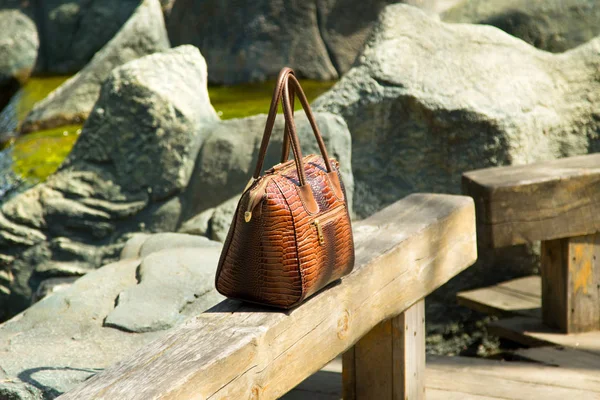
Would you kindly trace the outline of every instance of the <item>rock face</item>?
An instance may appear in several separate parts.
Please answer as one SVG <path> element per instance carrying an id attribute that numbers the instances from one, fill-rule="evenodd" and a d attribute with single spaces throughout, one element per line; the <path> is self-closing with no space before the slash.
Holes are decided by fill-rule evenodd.
<path id="1" fill-rule="evenodd" d="M 362 1 L 354 0 L 293 0 L 284 2 L 277 0 L 261 0 L 249 2 L 214 0 L 205 1 L 179 0 L 173 6 L 168 23 L 169 36 L 174 44 L 195 44 L 206 55 L 210 73 L 210 82 L 230 84 L 251 81 L 257 81 L 275 77 L 282 66 L 291 66 L 303 77 L 322 80 L 334 79 L 347 70 L 357 56 L 379 12 L 385 5 L 397 1 L 391 0 Z"/>
<path id="2" fill-rule="evenodd" d="M 343 115 L 353 137 L 353 169 L 355 181 L 355 210 L 358 215 L 365 216 L 407 194 L 419 191 L 459 193 L 461 172 L 496 165 L 519 164 L 600 150 L 600 76 L 600 38 L 563 55 L 555 55 L 541 51 L 492 27 L 446 24 L 429 17 L 418 9 L 402 5 L 392 5 L 385 9 L 360 59 L 342 80 L 315 102 L 315 109 Z"/>
<path id="3" fill-rule="evenodd" d="M 0 398 L 23 400 L 52 399 L 167 332 L 163 329 L 180 324 L 224 299 L 212 288 L 221 245 L 205 240 L 195 242 L 193 248 L 157 250 L 142 258 L 131 258 L 107 265 L 79 279 L 69 288 L 54 294 L 37 303 L 23 313 L 0 326 Z M 169 240 L 173 243 L 179 241 L 191 243 L 187 235 L 170 234 Z M 138 333 L 127 332 L 136 329 Z"/>
<path id="4" fill-rule="evenodd" d="M 412 192 L 460 193 L 462 171 L 499 165 L 531 163 L 535 161 L 600 151 L 600 37 L 560 56 L 541 51 L 493 27 L 476 25 L 448 24 L 429 17 L 418 9 L 402 5 L 391 5 L 385 9 L 357 63 L 333 88 L 314 102 L 315 110 L 327 111 L 344 116 L 352 135 L 352 163 L 355 182 L 354 209 L 359 216 L 365 216 Z M 453 298 L 457 290 L 492 284 L 501 280 L 534 272 L 537 258 L 535 248 L 516 247 L 492 252 L 480 249 L 478 263 L 450 282 L 435 296 L 445 302 Z"/>
<path id="5" fill-rule="evenodd" d="M 209 101 L 206 86 L 206 65 L 198 50 L 191 46 L 183 46 L 172 50 L 140 58 L 114 70 L 103 85 L 99 99 L 70 155 L 58 171 L 45 182 L 5 202 L 0 209 L 0 294 L 0 310 L 13 314 L 26 306 L 31 292 L 41 280 L 53 277 L 82 275 L 117 257 L 125 239 L 133 232 L 174 230 L 178 227 L 181 211 L 181 194 L 188 183 L 203 136 L 201 126 L 215 124 L 218 118 Z"/>
<path id="6" fill-rule="evenodd" d="M 209 133 L 199 153 L 194 172 L 186 194 L 186 213 L 184 218 L 189 218 L 200 212 L 218 205 L 238 194 L 243 190 L 254 170 L 256 163 L 267 115 L 258 115 L 246 118 L 222 121 Z M 329 113 L 315 113 L 316 120 L 330 156 L 339 160 L 343 180 L 349 197 L 352 197 L 354 186 L 351 164 L 351 136 L 343 119 Z M 274 127 L 264 164 L 266 169 L 280 162 L 284 125 L 284 119 L 279 114 Z M 316 140 L 305 116 L 297 111 L 296 124 L 303 154 L 320 154 Z"/>
<path id="7" fill-rule="evenodd" d="M 34 5 L 34 11 L 41 41 L 40 52 L 37 68 L 39 72 L 55 74 L 71 74 L 81 70 L 106 43 L 112 39 L 134 12 L 139 4 L 140 0 L 96 0 L 84 1 L 62 0 L 48 0 Z"/>
<path id="8" fill-rule="evenodd" d="M 63 84 L 35 106 L 23 123 L 21 130 L 27 132 L 43 129 L 48 129 L 67 124 L 79 124 L 87 118 L 100 93 L 100 86 L 114 68 L 140 57 L 159 51 L 167 50 L 170 46 L 164 23 L 161 6 L 158 0 L 144 0 L 116 35 L 96 54 L 85 68 Z"/>
<path id="9" fill-rule="evenodd" d="M 38 52 L 39 43 L 38 36 L 35 24 L 25 13 L 17 9 L 3 9 L 0 6 L 0 25 L 2 28 L 0 31 L 0 110 L 7 104 L 10 98 L 17 90 L 20 84 L 24 82 L 29 76 L 34 68 Z"/>
<path id="10" fill-rule="evenodd" d="M 181 233 L 206 236 L 212 240 L 219 242 L 225 242 L 229 229 L 231 223 L 241 196 L 237 195 L 217 206 L 217 207 L 208 209 L 196 215 L 183 223 L 179 231 Z"/>
<path id="11" fill-rule="evenodd" d="M 551 0 L 539 1 L 517 0 L 492 1 L 480 0 L 467 0 L 459 4 L 442 15 L 442 19 L 448 22 L 473 23 L 491 25 L 523 40 L 538 48 L 552 52 L 562 52 L 589 41 L 596 36 L 600 35 L 600 8 L 597 0 Z"/>

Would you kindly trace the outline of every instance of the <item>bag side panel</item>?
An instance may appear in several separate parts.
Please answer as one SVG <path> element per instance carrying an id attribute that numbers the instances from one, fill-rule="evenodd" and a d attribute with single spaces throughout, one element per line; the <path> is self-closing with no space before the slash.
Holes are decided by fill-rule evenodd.
<path id="1" fill-rule="evenodd" d="M 286 200 L 275 183 L 271 182 L 267 186 L 265 198 L 262 202 L 259 212 L 255 212 L 250 222 L 245 222 L 243 216 L 248 200 L 246 195 L 242 197 L 231 227 L 232 231 L 230 242 L 225 245 L 217 279 L 217 288 L 219 292 L 228 297 L 268 305 L 287 308 L 297 303 L 302 296 L 302 281 L 299 269 L 295 240 L 293 220 Z"/>

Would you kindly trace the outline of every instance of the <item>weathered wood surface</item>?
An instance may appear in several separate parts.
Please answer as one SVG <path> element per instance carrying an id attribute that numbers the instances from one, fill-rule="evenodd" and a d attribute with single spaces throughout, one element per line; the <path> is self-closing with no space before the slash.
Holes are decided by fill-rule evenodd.
<path id="1" fill-rule="evenodd" d="M 600 354 L 600 332 L 587 332 L 581 333 L 565 334 L 556 329 L 547 327 L 540 319 L 521 317 L 513 317 L 515 318 L 503 319 L 493 322 L 488 326 L 488 330 L 491 334 L 505 338 L 527 346 L 548 346 L 555 345 L 573 348 L 592 353 Z"/>
<path id="2" fill-rule="evenodd" d="M 522 400 L 555 399 L 559 400 L 582 399 L 600 399 L 600 375 L 597 368 L 584 369 L 586 368 L 574 369 L 568 366 L 548 366 L 527 362 L 515 362 L 495 361 L 464 357 L 447 357 L 431 356 L 427 358 L 426 377 L 426 400 L 479 400 L 502 399 Z M 326 368 L 313 375 L 285 396 L 281 400 L 302 400 L 306 399 L 329 400 L 341 400 L 341 368 L 338 363 L 334 368 Z M 549 349 L 529 349 L 543 352 Z M 593 356 L 586 353 L 578 352 L 587 356 Z"/>
<path id="3" fill-rule="evenodd" d="M 547 326 L 559 329 L 562 333 L 573 333 L 600 330 L 600 233 L 590 235 L 547 241 L 542 242 L 542 298 L 543 320 Z"/>
<path id="4" fill-rule="evenodd" d="M 479 239 L 482 244 L 493 247 L 498 247 L 576 236 L 592 234 L 600 231 L 600 153 L 527 165 L 491 168 L 472 171 L 463 174 L 463 193 L 474 197 L 476 207 Z"/>
<path id="5" fill-rule="evenodd" d="M 502 317 L 509 317 L 519 315 L 524 316 L 541 318 L 541 276 L 529 276 L 508 281 L 493 286 L 457 293 L 457 300 L 458 304 L 486 314 Z"/>
<path id="6" fill-rule="evenodd" d="M 234 301 L 227 300 L 119 363 L 92 378 L 77 388 L 63 395 L 61 399 L 241 399 L 251 398 L 276 399 L 350 347 L 380 322 L 401 313 L 474 262 L 476 258 L 476 241 L 473 203 L 470 198 L 459 196 L 419 194 L 409 196 L 355 225 L 356 267 L 353 273 L 292 311 L 282 312 L 247 305 Z"/>
<path id="7" fill-rule="evenodd" d="M 536 347 L 524 349 L 519 349 L 515 351 L 516 355 L 524 359 L 534 361 L 548 365 L 558 367 L 564 369 L 576 370 L 584 374 L 591 374 L 597 377 L 600 373 L 600 354 L 596 354 L 565 347 Z"/>
<path id="8" fill-rule="evenodd" d="M 490 396 L 505 399 L 521 399 L 525 400 L 554 399 L 558 400 L 573 399 L 600 399 L 600 373 L 595 376 L 581 374 L 575 371 L 565 370 L 533 363 L 515 362 L 503 362 L 461 357 L 428 357 L 427 362 L 427 369 L 426 380 L 427 390 L 432 389 L 455 391 L 475 395 Z"/>
<path id="9" fill-rule="evenodd" d="M 343 384 L 343 400 L 372 399 L 421 400 L 425 398 L 425 313 L 424 300 L 421 300 L 397 317 L 381 322 L 355 344 L 353 348 L 345 353 L 343 360 L 344 365 Z"/>

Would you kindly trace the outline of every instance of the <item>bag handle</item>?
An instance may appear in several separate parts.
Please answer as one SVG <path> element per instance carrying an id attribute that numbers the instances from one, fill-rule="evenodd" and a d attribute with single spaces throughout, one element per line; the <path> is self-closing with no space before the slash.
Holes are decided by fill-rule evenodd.
<path id="1" fill-rule="evenodd" d="M 284 84 L 289 74 L 294 74 L 294 72 L 291 68 L 285 67 L 280 71 L 273 93 L 269 111 L 260 148 L 256 167 L 253 176 L 253 180 L 256 180 L 261 174 L 268 145 L 277 114 L 277 109 L 279 105 Z M 282 151 L 282 155 L 285 154 L 285 161 L 283 157 L 281 162 L 285 162 L 287 159 L 287 150 L 289 147 L 289 140 L 287 136 L 288 127 L 288 123 L 286 119 L 284 131 L 284 141 Z"/>
<path id="2" fill-rule="evenodd" d="M 302 154 L 294 120 L 293 109 L 292 105 L 296 92 L 306 114 L 318 144 L 326 166 L 327 172 L 331 173 L 333 170 L 327 152 L 326 148 L 305 94 L 296 78 L 292 69 L 286 67 L 281 70 L 274 91 L 268 116 L 260 148 L 256 168 L 253 177 L 254 180 L 258 179 L 262 171 L 267 148 L 275 121 L 278 104 L 281 98 L 285 120 L 285 134 L 283 144 L 282 157 L 282 161 L 286 161 L 290 144 L 291 145 L 298 174 L 300 186 L 306 186 L 306 176 L 304 171 Z"/>
<path id="3" fill-rule="evenodd" d="M 293 91 L 297 94 L 303 108 L 311 126 L 318 145 L 328 173 L 332 173 L 333 169 L 325 145 L 308 101 L 298 81 L 294 75 L 289 75 L 284 84 L 283 95 L 283 101 L 284 115 L 289 128 L 289 136 L 292 146 L 292 151 L 296 146 L 298 150 L 293 153 L 296 160 L 296 165 L 301 187 L 306 184 L 306 178 L 304 168 L 302 164 L 303 160 L 298 137 L 293 114 L 293 107 L 291 106 L 289 84 L 293 87 Z"/>

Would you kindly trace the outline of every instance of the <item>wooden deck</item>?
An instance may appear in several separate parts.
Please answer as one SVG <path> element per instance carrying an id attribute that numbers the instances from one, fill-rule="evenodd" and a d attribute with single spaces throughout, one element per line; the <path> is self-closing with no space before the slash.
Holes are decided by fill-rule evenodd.
<path id="1" fill-rule="evenodd" d="M 428 357 L 426 371 L 426 400 L 475 400 L 498 399 L 537 400 L 600 399 L 600 357 L 587 355 L 583 357 L 578 353 L 550 348 L 525 349 L 520 355 L 525 359 L 535 360 L 539 362 L 517 362 L 495 361 L 463 357 Z M 341 359 L 336 359 L 281 398 L 285 400 L 328 400 L 341 399 L 342 382 L 341 373 Z"/>
<path id="2" fill-rule="evenodd" d="M 490 287 L 460 293 L 457 297 L 460 304 L 484 313 L 501 317 L 489 327 L 491 333 L 533 347 L 516 350 L 514 354 L 519 361 L 499 361 L 465 357 L 428 357 L 426 367 L 426 400 L 469 400 L 504 399 L 524 400 L 553 399 L 561 400 L 600 399 L 600 332 L 564 334 L 544 326 L 541 320 L 541 279 L 538 275 L 509 281 Z M 284 396 L 283 400 L 301 400 L 305 399 L 330 400 L 342 398 L 341 358 L 333 361 Z"/>

